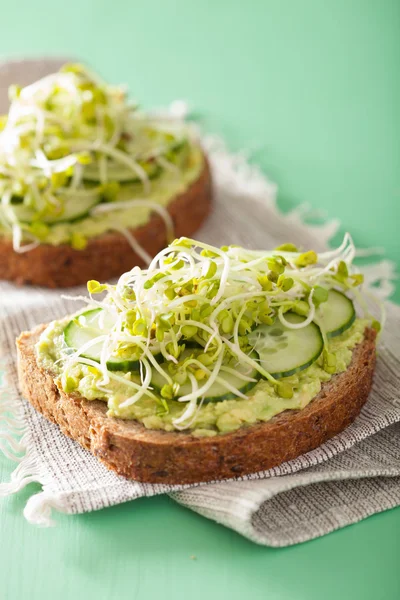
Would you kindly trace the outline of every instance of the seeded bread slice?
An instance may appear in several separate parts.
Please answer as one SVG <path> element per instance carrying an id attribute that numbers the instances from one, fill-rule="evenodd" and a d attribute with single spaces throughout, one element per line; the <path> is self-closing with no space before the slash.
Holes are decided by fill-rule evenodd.
<path id="1" fill-rule="evenodd" d="M 67 244 L 56 246 L 43 244 L 28 252 L 19 254 L 14 251 L 10 239 L 0 238 L 0 279 L 11 280 L 21 284 L 32 284 L 55 288 L 61 288 L 84 284 L 91 279 L 106 281 L 118 276 L 127 271 L 136 265 L 143 266 L 143 261 L 132 249 L 125 237 L 119 233 L 108 233 L 90 240 L 84 250 L 76 250 Z M 209 165 L 205 159 L 203 169 L 197 180 L 183 193 L 177 196 L 167 207 L 174 224 L 175 237 L 190 236 L 198 229 L 210 212 L 212 203 L 212 185 Z M 167 245 L 165 223 L 159 215 L 153 215 L 147 224 L 132 230 L 132 234 L 138 242 L 152 257 Z"/>
<path id="2" fill-rule="evenodd" d="M 62 432 L 75 440 L 99 459 L 108 467 L 124 477 L 144 482 L 178 484 L 210 481 L 248 474 L 273 467 L 314 449 L 343 430 L 353 422 L 366 401 L 371 388 L 375 364 L 375 330 L 366 329 L 364 341 L 354 349 L 351 363 L 346 372 L 333 376 L 329 382 L 323 384 L 321 391 L 310 404 L 300 411 L 289 410 L 278 415 L 268 422 L 245 427 L 231 433 L 205 438 L 196 438 L 187 433 L 149 430 L 138 422 L 106 417 L 106 403 L 99 401 L 88 401 L 76 395 L 64 393 L 57 385 L 51 372 L 44 370 L 38 365 L 34 345 L 47 325 L 41 325 L 32 331 L 22 333 L 17 340 L 19 379 L 22 393 L 36 409 L 52 422 L 58 424 Z"/>

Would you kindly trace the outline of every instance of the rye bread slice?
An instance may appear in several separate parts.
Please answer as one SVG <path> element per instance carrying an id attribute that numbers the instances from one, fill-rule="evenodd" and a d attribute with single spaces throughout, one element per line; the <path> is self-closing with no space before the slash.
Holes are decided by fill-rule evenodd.
<path id="1" fill-rule="evenodd" d="M 351 364 L 345 372 L 334 376 L 329 382 L 323 384 L 321 391 L 308 406 L 299 411 L 289 410 L 278 415 L 268 422 L 244 427 L 234 432 L 206 438 L 196 438 L 187 433 L 149 430 L 138 422 L 106 417 L 107 406 L 103 401 L 88 401 L 76 395 L 64 393 L 57 385 L 52 374 L 38 365 L 34 345 L 47 325 L 41 325 L 32 331 L 22 333 L 17 340 L 19 381 L 22 393 L 36 409 L 52 422 L 58 424 L 62 432 L 76 441 L 98 458 L 110 469 L 125 477 L 143 482 L 179 484 L 209 481 L 243 475 L 271 468 L 312 450 L 339 433 L 352 423 L 366 401 L 371 388 L 375 364 L 375 330 L 366 329 L 364 341 L 354 348 Z"/>
<path id="2" fill-rule="evenodd" d="M 10 280 L 20 284 L 30 284 L 56 288 L 61 288 L 84 284 L 91 279 L 106 281 L 118 276 L 131 269 L 134 265 L 144 266 L 142 259 L 135 253 L 123 234 L 111 232 L 90 240 L 86 248 L 82 250 L 75 250 L 68 244 L 54 246 L 43 244 L 28 252 L 21 254 L 14 252 L 11 241 L 0 237 L 0 279 Z M 168 206 L 168 211 L 173 219 L 175 237 L 190 236 L 198 229 L 210 212 L 212 203 L 212 184 L 209 164 L 205 158 L 203 170 L 197 180 L 183 193 L 177 196 Z M 167 245 L 165 223 L 159 215 L 153 214 L 147 224 L 132 230 L 132 234 L 138 242 L 150 255 L 154 256 Z"/>

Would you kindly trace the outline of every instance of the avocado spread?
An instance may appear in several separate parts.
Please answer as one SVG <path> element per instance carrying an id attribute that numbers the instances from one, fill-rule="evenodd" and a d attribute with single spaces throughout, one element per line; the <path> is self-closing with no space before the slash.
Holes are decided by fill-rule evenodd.
<path id="1" fill-rule="evenodd" d="M 270 382 L 265 380 L 259 381 L 248 394 L 248 399 L 234 399 L 208 403 L 201 406 L 191 427 L 191 434 L 197 437 L 212 436 L 233 431 L 245 425 L 268 421 L 274 416 L 286 410 L 296 410 L 304 408 L 320 391 L 322 383 L 331 380 L 332 374 L 323 369 L 322 357 L 309 367 L 297 374 L 283 379 L 294 389 L 293 397 L 289 399 L 280 397 Z M 175 431 L 173 421 L 183 413 L 185 407 L 177 401 L 170 400 L 168 412 L 160 409 L 160 404 L 152 398 L 144 397 L 125 410 L 118 407 L 130 393 L 123 381 L 113 381 L 108 392 L 100 391 L 97 386 L 102 374 L 93 367 L 77 363 L 69 372 L 67 377 L 61 377 L 61 384 L 65 391 L 78 393 L 89 400 L 99 399 L 108 403 L 108 416 L 140 421 L 147 428 Z M 44 331 L 37 345 L 37 351 L 40 363 L 45 368 L 57 373 L 63 372 L 60 363 L 56 363 L 65 348 L 63 331 L 69 319 L 61 321 L 55 321 Z M 357 319 L 347 331 L 332 340 L 330 348 L 336 359 L 334 373 L 344 372 L 350 364 L 354 347 L 363 340 L 365 328 L 371 323 L 366 319 Z M 118 373 L 121 378 L 134 378 L 134 374 Z"/>

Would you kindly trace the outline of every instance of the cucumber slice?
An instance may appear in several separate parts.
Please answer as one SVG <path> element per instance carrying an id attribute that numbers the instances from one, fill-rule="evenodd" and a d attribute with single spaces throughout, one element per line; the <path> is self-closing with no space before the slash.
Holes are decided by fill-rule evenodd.
<path id="1" fill-rule="evenodd" d="M 64 339 L 66 344 L 72 349 L 77 350 L 85 344 L 96 337 L 106 334 L 111 330 L 114 324 L 113 319 L 109 312 L 105 312 L 100 308 L 86 311 L 77 316 L 68 323 L 64 330 Z M 107 362 L 107 368 L 112 371 L 138 371 L 140 367 L 139 357 L 133 357 L 128 359 L 114 357 Z M 102 348 L 102 341 L 90 348 L 81 356 L 90 359 L 100 363 L 100 356 Z M 101 317 L 104 321 L 102 324 Z"/>
<path id="2" fill-rule="evenodd" d="M 241 391 L 244 394 L 250 391 L 256 384 L 260 378 L 259 372 L 248 365 L 230 361 L 229 364 L 223 365 L 235 370 L 239 374 L 245 375 L 255 380 L 253 381 L 245 381 L 233 373 L 221 371 L 220 377 L 230 385 Z M 204 399 L 204 403 L 215 402 L 238 398 L 236 394 L 227 389 L 222 382 L 217 381 L 213 383 L 207 392 L 207 396 Z M 152 385 L 155 389 L 160 390 L 167 382 L 165 378 L 157 371 L 153 370 Z M 180 385 L 177 397 L 178 398 L 191 393 L 192 387 L 190 380 L 188 379 Z M 160 363 L 161 368 L 168 374 L 168 363 Z M 183 358 L 191 354 L 195 354 L 195 352 L 185 350 L 181 357 Z M 204 385 L 207 379 L 204 379 L 199 382 L 199 388 Z M 253 358 L 258 358 L 254 352 Z M 201 348 L 198 354 L 204 350 Z"/>
<path id="3" fill-rule="evenodd" d="M 272 325 L 261 325 L 250 333 L 248 337 L 250 343 L 259 356 L 261 366 L 275 378 L 287 377 L 305 369 L 315 362 L 322 352 L 324 344 L 320 329 L 315 323 L 311 323 L 303 328 L 293 329 L 287 327 L 277 321 Z M 285 316 L 286 320 L 294 324 L 301 323 L 305 318 L 289 311 Z"/>
<path id="4" fill-rule="evenodd" d="M 111 181 L 116 181 L 120 183 L 135 183 L 140 181 L 140 178 L 133 173 L 128 167 L 122 166 L 120 164 L 110 163 L 107 169 L 107 178 Z M 161 173 L 162 169 L 156 162 L 147 162 L 140 165 L 145 169 L 145 170 L 149 179 L 154 179 Z M 98 167 L 95 165 L 89 165 L 85 168 L 84 177 L 84 181 L 93 182 L 100 182 Z"/>
<path id="5" fill-rule="evenodd" d="M 327 301 L 320 305 L 317 316 L 315 320 L 326 333 L 328 338 L 336 337 L 348 329 L 353 323 L 356 317 L 355 309 L 352 301 L 342 293 L 336 290 L 332 289 L 329 292 Z"/>
<path id="6" fill-rule="evenodd" d="M 72 195 L 63 197 L 64 205 L 62 211 L 58 214 L 50 214 L 42 216 L 40 220 L 48 225 L 65 222 L 70 222 L 87 216 L 91 208 L 98 204 L 100 200 L 100 196 L 96 194 L 89 196 Z M 24 223 L 31 223 L 35 218 L 38 212 L 22 203 L 12 203 L 6 207 L 0 205 L 0 211 L 5 214 L 9 211 L 14 213 L 17 220 Z"/>
<path id="7" fill-rule="evenodd" d="M 141 181 L 139 177 L 134 174 L 130 168 L 114 161 L 110 160 L 107 167 L 107 178 L 111 181 L 117 181 L 122 184 L 125 183 L 136 183 Z M 179 164 L 186 159 L 186 151 L 189 148 L 187 140 L 175 140 L 170 146 L 169 150 L 163 155 L 166 159 L 174 164 Z M 154 179 L 160 175 L 163 169 L 154 159 L 150 158 L 145 160 L 139 160 L 138 163 L 146 172 L 149 179 Z M 93 182 L 99 182 L 99 172 L 97 164 L 90 164 L 85 167 L 83 177 L 84 181 Z"/>

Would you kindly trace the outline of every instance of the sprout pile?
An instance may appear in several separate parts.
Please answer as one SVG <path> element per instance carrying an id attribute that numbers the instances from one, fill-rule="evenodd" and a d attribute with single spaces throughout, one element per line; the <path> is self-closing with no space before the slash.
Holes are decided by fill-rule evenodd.
<path id="1" fill-rule="evenodd" d="M 98 389 L 106 391 L 111 381 L 121 381 L 132 391 L 119 408 L 129 407 L 145 396 L 155 398 L 168 412 L 168 403 L 174 399 L 184 404 L 185 409 L 173 424 L 178 429 L 188 428 L 212 385 L 219 381 L 238 398 L 246 398 L 246 392 L 231 386 L 223 376 L 231 371 L 244 382 L 253 382 L 259 377 L 269 381 L 281 397 L 290 398 L 294 392 L 286 380 L 280 381 L 262 367 L 249 340 L 250 335 L 257 327 L 279 323 L 290 329 L 303 328 L 318 318 L 320 307 L 327 301 L 329 289 L 341 290 L 356 299 L 378 330 L 380 325 L 369 314 L 359 288 L 364 277 L 351 266 L 356 252 L 351 238 L 347 233 L 343 242 L 337 249 L 317 254 L 313 251 L 301 252 L 291 244 L 285 244 L 270 252 L 248 250 L 234 246 L 218 248 L 202 242 L 184 238 L 176 240 L 153 259 L 146 270 L 136 267 L 121 276 L 116 286 L 92 281 L 88 283 L 89 298 L 83 298 L 90 306 L 103 309 L 101 318 L 113 323 L 111 327 L 102 329 L 101 323 L 91 340 L 76 350 L 66 349 L 63 358 L 63 386 L 67 388 L 70 369 L 77 364 L 86 365 L 100 375 L 97 382 Z M 111 358 L 135 357 L 140 363 L 139 375 L 118 373 L 108 369 L 107 364 Z M 329 350 L 329 340 L 321 325 L 323 341 L 323 366 L 329 372 L 334 372 L 335 357 Z M 84 357 L 91 347 L 101 344 L 99 362 Z M 256 378 L 236 368 L 237 364 L 248 365 L 248 373 L 257 373 Z M 164 382 L 157 390 L 151 383 L 155 375 Z M 303 317 L 296 321 L 286 318 L 289 311 Z M 184 395 L 177 394 L 183 384 L 190 387 Z M 86 318 L 78 315 L 75 320 L 83 326 Z M 161 368 L 161 361 L 168 368 Z"/>
<path id="2" fill-rule="evenodd" d="M 0 125 L 0 230 L 12 238 L 15 252 L 26 252 L 47 240 L 52 223 L 69 219 L 67 208 L 72 198 L 87 202 L 92 198 L 93 215 L 109 210 L 120 210 L 118 199 L 120 188 L 128 181 L 136 181 L 142 188 L 144 200 L 151 189 L 151 180 L 161 172 L 168 170 L 178 172 L 187 153 L 188 129 L 184 123 L 164 118 L 147 115 L 138 110 L 137 106 L 128 102 L 124 88 L 108 85 L 82 65 L 72 64 L 63 67 L 60 71 L 24 88 L 13 86 L 9 89 L 11 104 L 8 115 L 2 118 Z M 83 249 L 88 241 L 76 233 L 70 241 L 74 248 Z M 170 229 L 171 224 L 163 208 L 149 206 L 161 213 Z M 131 200 L 130 206 L 143 206 L 143 201 Z M 124 209 L 129 205 L 129 201 L 124 203 Z"/>

